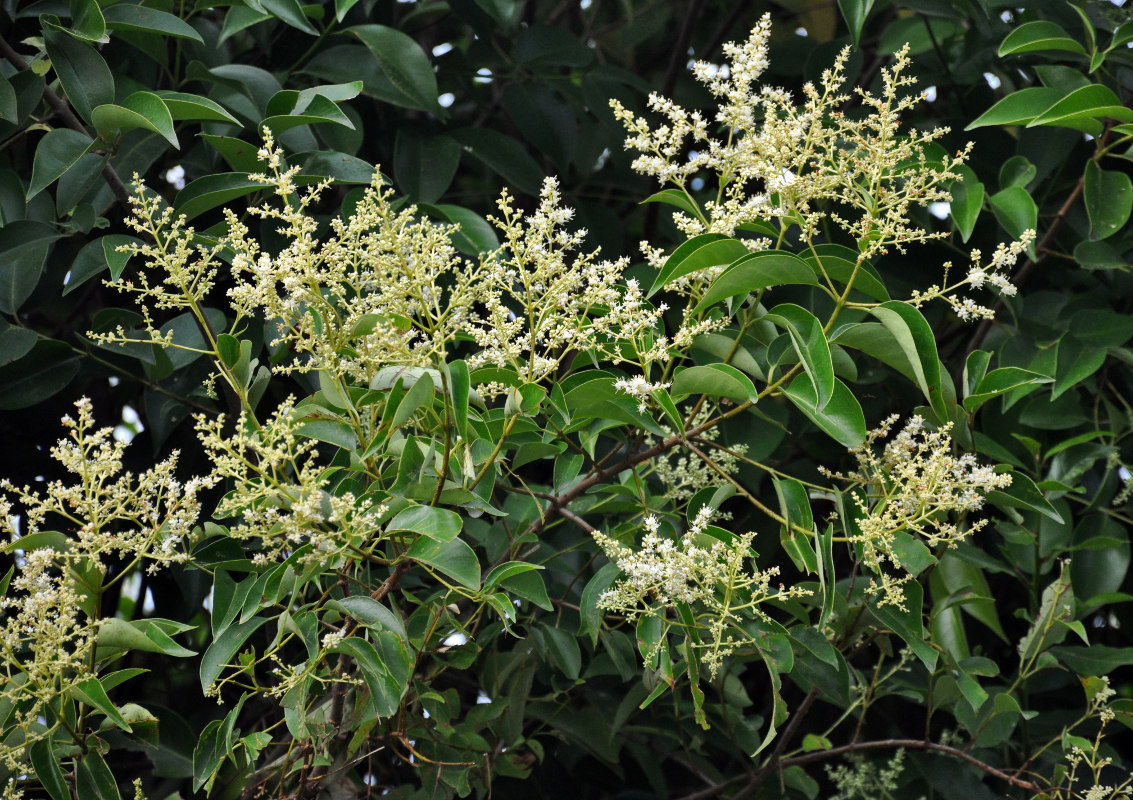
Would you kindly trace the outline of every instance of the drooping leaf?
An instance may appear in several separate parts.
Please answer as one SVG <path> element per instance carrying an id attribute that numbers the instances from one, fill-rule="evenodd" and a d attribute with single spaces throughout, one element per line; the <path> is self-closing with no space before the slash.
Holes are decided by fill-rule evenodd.
<path id="1" fill-rule="evenodd" d="M 1128 221 L 1133 207 L 1133 182 L 1126 173 L 1101 169 L 1093 159 L 1087 161 L 1084 176 L 1084 189 L 1083 196 L 1090 223 L 1090 239 L 1095 241 L 1107 238 L 1123 228 Z"/>

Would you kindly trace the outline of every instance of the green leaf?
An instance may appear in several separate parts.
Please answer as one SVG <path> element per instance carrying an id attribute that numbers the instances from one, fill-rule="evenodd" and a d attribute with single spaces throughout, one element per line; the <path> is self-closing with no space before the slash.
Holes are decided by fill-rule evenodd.
<path id="1" fill-rule="evenodd" d="M 165 90 L 160 90 L 155 93 L 165 104 L 173 120 L 193 120 L 226 122 L 240 126 L 238 120 L 217 103 L 203 96 L 188 93 Z M 116 8 L 121 6 L 112 6 Z"/>
<path id="2" fill-rule="evenodd" d="M 205 141 L 221 155 L 224 160 L 233 171 L 239 173 L 255 173 L 261 168 L 257 153 L 258 147 L 239 138 L 201 133 L 197 135 Z"/>
<path id="3" fill-rule="evenodd" d="M 970 130 L 981 127 L 1028 123 L 1058 102 L 1064 96 L 1061 91 L 1048 87 L 1028 87 L 1006 96 L 968 125 L 964 130 Z"/>
<path id="4" fill-rule="evenodd" d="M 35 406 L 63 389 L 77 373 L 79 368 L 79 358 L 71 348 L 62 342 L 49 339 L 40 339 L 26 355 L 0 368 L 0 410 L 12 410 Z"/>
<path id="5" fill-rule="evenodd" d="M 1051 401 L 1055 400 L 1065 392 L 1077 386 L 1087 378 L 1099 370 L 1105 362 L 1108 351 L 1103 347 L 1087 347 L 1072 334 L 1068 333 L 1062 336 L 1057 345 L 1057 357 L 1054 384 L 1052 388 Z"/>
<path id="6" fill-rule="evenodd" d="M 237 651 L 243 646 L 247 639 L 268 620 L 263 617 L 254 617 L 243 622 L 228 627 L 214 639 L 202 657 L 199 671 L 202 689 L 206 691 L 212 686 L 225 668 L 232 660 Z"/>
<path id="7" fill-rule="evenodd" d="M 194 40 L 203 45 L 205 39 L 189 24 L 173 14 L 143 5 L 130 2 L 121 2 L 107 7 L 102 11 L 108 27 L 118 30 L 136 31 Z"/>
<path id="8" fill-rule="evenodd" d="M 989 400 L 1022 386 L 1035 386 L 1053 381 L 1050 377 L 1017 367 L 1005 367 L 993 370 L 982 377 L 969 395 L 964 398 L 963 405 L 966 411 L 973 412 Z"/>
<path id="9" fill-rule="evenodd" d="M 54 751 L 51 739 L 40 739 L 32 744 L 27 750 L 36 776 L 42 786 L 50 795 L 53 800 L 73 800 L 60 766 L 61 759 Z"/>
<path id="10" fill-rule="evenodd" d="M 115 89 L 113 76 L 106 62 L 94 47 L 73 37 L 64 30 L 54 15 L 43 15 L 42 20 L 44 42 L 49 58 L 65 94 L 77 113 L 85 120 L 90 121 L 93 107 L 113 102 Z"/>
<path id="11" fill-rule="evenodd" d="M 780 304 L 772 309 L 763 319 L 773 323 L 787 331 L 805 371 L 817 393 L 816 412 L 821 412 L 833 395 L 835 380 L 831 352 L 821 322 L 810 312 L 796 304 Z"/>
<path id="12" fill-rule="evenodd" d="M 998 50 L 998 55 L 1002 57 L 1007 55 L 1046 50 L 1054 50 L 1085 54 L 1085 48 L 1058 25 L 1045 19 L 1025 23 L 1014 29 L 1005 37 Z"/>
<path id="13" fill-rule="evenodd" d="M 443 111 L 437 102 L 438 94 L 436 76 L 426 53 L 412 38 L 401 32 L 381 25 L 368 24 L 350 27 L 346 32 L 356 37 L 367 47 L 377 62 L 386 85 L 367 87 L 368 92 L 387 102 L 403 107 L 423 110 L 442 117 Z"/>
<path id="14" fill-rule="evenodd" d="M 439 204 L 435 205 L 422 203 L 418 209 L 443 221 L 460 227 L 454 231 L 452 240 L 455 247 L 463 253 L 474 257 L 484 253 L 489 253 L 497 249 L 500 243 L 494 227 L 479 214 L 471 209 L 449 204 Z"/>
<path id="15" fill-rule="evenodd" d="M 693 218 L 699 218 L 702 213 L 695 201 L 691 199 L 686 192 L 676 189 L 670 188 L 655 193 L 641 202 L 641 204 L 650 203 L 661 203 L 674 206 Z"/>
<path id="16" fill-rule="evenodd" d="M 336 600 L 328 601 L 328 604 L 346 612 L 366 626 L 378 630 L 390 630 L 406 640 L 407 634 L 402 619 L 399 615 L 380 602 L 367 595 L 353 595 Z"/>
<path id="17" fill-rule="evenodd" d="M 434 395 L 434 384 L 433 379 L 428 372 L 421 374 L 409 389 L 398 405 L 387 426 L 385 432 L 387 436 L 399 429 L 421 408 L 432 402 Z"/>
<path id="18" fill-rule="evenodd" d="M 0 367 L 9 364 L 23 357 L 33 348 L 39 337 L 33 330 L 12 325 L 0 318 Z"/>
<path id="19" fill-rule="evenodd" d="M 985 188 L 971 168 L 966 165 L 959 165 L 952 170 L 961 176 L 959 180 L 953 182 L 950 188 L 951 199 L 950 208 L 951 215 L 965 244 L 971 235 L 982 207 L 985 194 Z"/>
<path id="20" fill-rule="evenodd" d="M 808 494 L 804 486 L 795 479 L 782 479 L 772 476 L 782 515 L 788 523 L 781 527 L 780 536 L 783 547 L 799 569 L 813 575 L 819 571 L 818 557 L 811 541 L 811 536 L 802 531 L 812 531 L 814 526 L 813 513 Z"/>
<path id="21" fill-rule="evenodd" d="M 851 36 L 854 47 L 858 47 L 865 22 L 874 4 L 874 0 L 838 0 L 838 5 Z"/>
<path id="22" fill-rule="evenodd" d="M 249 180 L 247 173 L 217 173 L 194 180 L 177 194 L 174 201 L 174 208 L 180 214 L 184 214 L 188 221 L 204 212 L 225 204 L 232 200 L 252 193 L 264 188 L 262 184 Z"/>
<path id="23" fill-rule="evenodd" d="M 450 510 L 423 505 L 415 505 L 400 511 L 386 525 L 386 531 L 407 531 L 421 534 L 438 542 L 449 542 L 459 535 L 462 525 L 462 516 Z"/>
<path id="24" fill-rule="evenodd" d="M 1038 209 L 1030 194 L 1022 186 L 1013 186 L 1002 190 L 988 199 L 996 216 L 1003 228 L 1015 239 L 1019 239 L 1025 230 L 1037 230 Z M 1033 251 L 1033 244 L 1029 250 Z"/>
<path id="25" fill-rule="evenodd" d="M 790 252 L 772 250 L 752 253 L 741 257 L 724 270 L 712 283 L 701 300 L 691 313 L 695 314 L 722 300 L 779 285 L 819 285 L 814 271 L 805 260 Z"/>
<path id="26" fill-rule="evenodd" d="M 12 84 L 7 77 L 0 75 L 0 121 L 3 121 L 15 124 L 19 124 L 19 110 L 17 94 Z"/>
<path id="27" fill-rule="evenodd" d="M 121 800 L 116 781 L 112 773 L 97 749 L 91 749 L 83 755 L 77 766 L 76 775 L 76 785 L 78 796 L 86 800 Z"/>
<path id="28" fill-rule="evenodd" d="M 685 242 L 668 258 L 647 294 L 651 296 L 670 282 L 691 273 L 711 267 L 729 264 L 751 253 L 741 241 L 716 234 L 702 234 Z"/>
<path id="29" fill-rule="evenodd" d="M 524 571 L 510 574 L 501 580 L 503 588 L 510 593 L 527 600 L 546 611 L 553 611 L 554 607 L 547 593 L 546 586 L 542 574 L 538 571 Z"/>
<path id="30" fill-rule="evenodd" d="M 450 131 L 450 135 L 459 142 L 466 151 L 502 177 L 513 187 L 529 196 L 538 196 L 543 182 L 543 170 L 538 164 L 515 139 L 493 130 L 485 128 L 463 128 L 455 131 Z"/>
<path id="31" fill-rule="evenodd" d="M 750 378 L 735 368 L 722 363 L 710 365 L 688 367 L 676 375 L 669 393 L 677 398 L 693 394 L 703 394 L 713 397 L 725 397 L 736 403 L 756 402 L 758 394 Z"/>
<path id="32" fill-rule="evenodd" d="M 1037 512 L 1060 524 L 1064 522 L 1063 517 L 1046 499 L 1030 477 L 1018 471 L 1012 471 L 1012 483 L 1009 487 L 992 491 L 986 495 L 987 501 L 997 506 L 1005 508 L 1021 508 Z"/>
<path id="33" fill-rule="evenodd" d="M 537 630 L 542 634 L 551 659 L 561 672 L 572 680 L 578 680 L 582 665 L 581 651 L 576 637 L 566 630 L 561 628 L 548 625 L 542 625 Z"/>
<path id="34" fill-rule="evenodd" d="M 1044 589 L 1039 610 L 1028 632 L 1019 642 L 1018 649 L 1020 656 L 1021 670 L 1029 667 L 1039 654 L 1051 646 L 1058 644 L 1064 639 L 1069 628 L 1064 624 L 1073 619 L 1075 607 L 1074 596 L 1070 580 L 1069 565 L 1064 561 L 1059 577 Z"/>
<path id="35" fill-rule="evenodd" d="M 874 266 L 867 260 L 861 259 L 858 252 L 841 245 L 828 243 L 815 245 L 804 252 L 804 258 L 812 267 L 816 275 L 824 275 L 834 281 L 847 285 L 853 280 L 853 288 L 875 300 L 883 302 L 891 299 L 882 279 Z"/>
<path id="36" fill-rule="evenodd" d="M 1128 221 L 1133 207 L 1133 182 L 1125 172 L 1102 170 L 1094 160 L 1087 160 L 1084 176 L 1084 199 L 1090 223 L 1090 239 L 1095 241 L 1107 238 L 1123 228 Z"/>
<path id="37" fill-rule="evenodd" d="M 892 605 L 876 605 L 871 602 L 870 611 L 878 620 L 905 641 L 930 672 L 935 670 L 939 655 L 938 651 L 925 641 L 925 633 L 923 623 L 923 588 L 917 581 L 908 581 L 902 587 L 905 597 L 905 609 Z"/>
<path id="38" fill-rule="evenodd" d="M 602 613 L 597 604 L 603 593 L 611 587 L 620 574 L 620 569 L 616 563 L 607 563 L 598 570 L 584 587 L 580 601 L 580 612 L 579 635 L 589 634 L 593 645 L 596 646 L 601 628 Z"/>
<path id="39" fill-rule="evenodd" d="M 30 296 L 38 284 L 48 252 L 52 243 L 61 236 L 53 227 L 33 220 L 17 220 L 0 227 L 0 312 L 13 315 Z"/>
<path id="40" fill-rule="evenodd" d="M 999 173 L 999 182 L 1000 188 L 1006 188 L 1012 186 L 1020 186 L 1024 188 L 1033 181 L 1037 174 L 1037 168 L 1030 160 L 1023 156 L 1016 155 L 1008 159 L 1002 166 Z"/>
<path id="41" fill-rule="evenodd" d="M 1133 109 L 1124 106 L 1112 90 L 1099 84 L 1092 84 L 1076 90 L 1052 105 L 1028 123 L 1027 127 L 1046 125 L 1069 127 L 1096 135 L 1101 132 L 1102 126 L 1094 118 L 1103 117 L 1113 118 L 1121 122 L 1133 122 Z"/>
<path id="42" fill-rule="evenodd" d="M 949 417 L 942 389 L 939 358 L 934 335 L 931 328 L 919 310 L 904 302 L 891 301 L 870 309 L 870 313 L 877 318 L 894 337 L 910 363 L 918 384 L 939 420 L 946 421 Z"/>
<path id="43" fill-rule="evenodd" d="M 799 409 L 821 429 L 837 441 L 849 448 L 859 447 L 864 441 L 866 432 L 864 416 L 860 405 L 852 392 L 841 380 L 835 379 L 832 397 L 820 412 L 816 407 L 816 393 L 810 377 L 805 372 L 800 374 L 782 391 Z"/>
<path id="44" fill-rule="evenodd" d="M 354 129 L 353 123 L 338 107 L 334 101 L 320 94 L 304 91 L 284 90 L 275 94 L 269 101 L 265 112 L 266 117 L 261 123 L 261 127 L 265 127 L 278 134 L 299 126 L 321 123 L 331 123 Z M 372 167 L 367 173 L 372 175 Z"/>
<path id="45" fill-rule="evenodd" d="M 30 183 L 25 198 L 29 200 L 61 177 L 76 164 L 88 152 L 95 147 L 95 141 L 83 133 L 67 128 L 57 128 L 46 133 L 35 149 Z"/>
<path id="46" fill-rule="evenodd" d="M 138 91 L 123 100 L 121 105 L 108 104 L 95 107 L 92 111 L 92 122 L 104 141 L 113 142 L 123 133 L 139 128 L 157 133 L 165 138 L 174 147 L 179 149 L 179 143 L 173 127 L 173 120 L 169 109 L 159 96 L 150 92 Z"/>
<path id="47" fill-rule="evenodd" d="M 480 589 L 480 566 L 474 551 L 460 538 L 445 542 L 438 541 L 421 536 L 405 552 L 406 557 L 431 566 L 465 586 L 475 591 Z"/>
<path id="48" fill-rule="evenodd" d="M 70 7 L 71 23 L 70 32 L 74 35 L 87 41 L 99 43 L 108 41 L 106 34 L 106 22 L 103 13 L 96 0 L 72 0 L 68 3 Z"/>
<path id="49" fill-rule="evenodd" d="M 305 16 L 303 7 L 298 0 L 257 0 L 258 4 L 266 11 L 287 24 L 312 36 L 319 36 L 319 31 L 312 26 Z"/>
<path id="50" fill-rule="evenodd" d="M 394 172 L 398 186 L 409 198 L 416 202 L 433 203 L 440 199 L 451 183 L 460 164 L 462 149 L 460 144 L 450 136 L 442 135 L 424 136 L 418 131 L 402 126 L 398 131 L 394 149 Z"/>
<path id="51" fill-rule="evenodd" d="M 102 684 L 96 677 L 90 677 L 73 683 L 68 692 L 77 700 L 96 709 L 102 713 L 116 725 L 127 732 L 131 732 L 132 728 L 114 704 L 110 701 Z"/>
<path id="52" fill-rule="evenodd" d="M 1062 663 L 1079 675 L 1086 676 L 1104 676 L 1122 667 L 1133 664 L 1133 647 L 1116 647 L 1094 644 L 1088 647 L 1074 646 L 1056 646 L 1050 648 L 1050 652 Z"/>
<path id="53" fill-rule="evenodd" d="M 118 279 L 129 260 L 129 254 L 116 252 L 118 246 L 129 244 L 141 244 L 141 240 L 134 237 L 121 234 L 110 234 L 87 242 L 72 263 L 70 277 L 61 294 L 65 296 L 89 280 L 109 268 L 111 279 Z"/>
<path id="54" fill-rule="evenodd" d="M 196 655 L 195 652 L 179 645 L 163 630 L 157 620 L 151 619 L 128 621 L 118 618 L 108 618 L 100 625 L 97 640 L 99 648 L 108 648 L 129 651 L 153 652 L 176 657 L 190 657 Z"/>

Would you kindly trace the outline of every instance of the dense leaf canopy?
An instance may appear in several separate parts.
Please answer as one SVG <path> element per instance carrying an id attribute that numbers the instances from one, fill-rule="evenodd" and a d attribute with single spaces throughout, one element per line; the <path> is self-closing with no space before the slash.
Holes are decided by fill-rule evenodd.
<path id="1" fill-rule="evenodd" d="M 1127 798 L 1133 794 L 1133 629 L 1130 534 L 1133 523 L 1133 225 L 1133 18 L 1114 2 L 613 0 L 245 0 L 230 2 L 7 0 L 0 15 L 0 440 L 5 445 L 0 653 L 0 778 L 7 798 L 268 798 L 440 797 Z"/>

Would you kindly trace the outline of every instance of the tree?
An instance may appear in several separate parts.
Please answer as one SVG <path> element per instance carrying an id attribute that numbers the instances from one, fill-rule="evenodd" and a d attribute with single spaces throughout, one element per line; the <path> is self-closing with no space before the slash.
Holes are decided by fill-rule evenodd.
<path id="1" fill-rule="evenodd" d="M 1133 712 L 1128 620 L 1130 278 L 1129 73 L 1133 24 L 1108 3 L 1027 5 L 845 3 L 755 17 L 745 3 L 559 4 L 500 2 L 177 5 L 77 2 L 7 6 L 0 88 L 0 392 L 8 465 L 0 720 L 6 796 L 95 797 L 169 797 L 556 796 L 561 783 L 588 797 L 1127 797 Z"/>

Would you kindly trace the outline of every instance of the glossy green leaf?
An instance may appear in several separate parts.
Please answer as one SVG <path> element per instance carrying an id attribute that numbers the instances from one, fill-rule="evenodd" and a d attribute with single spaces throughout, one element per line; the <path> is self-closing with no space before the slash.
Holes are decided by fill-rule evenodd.
<path id="1" fill-rule="evenodd" d="M 459 535 L 462 525 L 462 519 L 460 515 L 450 510 L 423 505 L 409 506 L 395 515 L 386 525 L 386 531 L 407 531 L 420 534 L 439 542 L 449 542 Z"/>
<path id="2" fill-rule="evenodd" d="M 0 312 L 14 314 L 30 296 L 38 284 L 47 255 L 52 243 L 60 237 L 60 233 L 51 226 L 32 220 L 17 220 L 0 228 Z"/>
<path id="3" fill-rule="evenodd" d="M 79 796 L 87 800 L 121 800 L 116 780 L 99 751 L 94 748 L 84 753 L 78 764 L 76 772 L 76 786 Z"/>
<path id="4" fill-rule="evenodd" d="M 582 664 L 582 657 L 577 638 L 567 630 L 549 625 L 545 625 L 538 629 L 542 635 L 551 660 L 560 671 L 568 678 L 572 680 L 578 680 Z"/>
<path id="5" fill-rule="evenodd" d="M 471 209 L 451 204 L 420 204 L 419 209 L 443 221 L 460 226 L 453 234 L 453 245 L 465 255 L 478 256 L 482 253 L 490 253 L 499 247 L 499 239 L 495 228 L 479 214 Z"/>
<path id="6" fill-rule="evenodd" d="M 84 155 L 96 146 L 95 141 L 83 133 L 67 128 L 56 128 L 45 134 L 36 147 L 33 162 L 31 178 L 25 198 L 29 200 L 57 180 L 78 163 Z"/>
<path id="7" fill-rule="evenodd" d="M 862 259 L 860 253 L 842 245 L 826 243 L 807 248 L 803 253 L 804 260 L 811 265 L 817 276 L 825 276 L 837 284 L 847 285 L 853 280 L 853 289 L 862 293 L 874 300 L 885 302 L 891 299 L 880 274 L 870 261 Z"/>
<path id="8" fill-rule="evenodd" d="M 72 796 L 61 769 L 60 764 L 61 759 L 54 750 L 51 739 L 40 739 L 32 744 L 27 750 L 37 779 L 53 800 L 72 800 Z"/>
<path id="9" fill-rule="evenodd" d="M 964 129 L 969 130 L 988 126 L 1011 125 L 1028 123 L 1058 102 L 1064 96 L 1059 90 L 1048 87 L 1028 87 L 1006 96 L 977 118 Z"/>
<path id="10" fill-rule="evenodd" d="M 1009 487 L 992 491 L 986 495 L 987 501 L 997 506 L 1005 508 L 1019 508 L 1037 512 L 1060 524 L 1064 522 L 1063 517 L 1046 498 L 1030 477 L 1018 471 L 1013 471 L 1012 476 L 1012 483 Z"/>
<path id="11" fill-rule="evenodd" d="M 966 165 L 960 165 L 952 170 L 961 176 L 959 180 L 953 182 L 950 188 L 951 197 L 950 212 L 963 241 L 967 242 L 972 233 L 982 207 L 985 194 L 985 188 L 971 168 Z"/>
<path id="12" fill-rule="evenodd" d="M 179 214 L 185 215 L 186 219 L 190 220 L 204 212 L 226 204 L 230 201 L 263 189 L 263 185 L 250 180 L 246 173 L 217 173 L 200 178 L 190 183 L 175 196 L 174 207 Z"/>
<path id="13" fill-rule="evenodd" d="M 164 102 L 173 120 L 194 120 L 227 122 L 238 125 L 238 120 L 216 102 L 200 95 L 166 90 L 161 90 L 154 93 Z"/>
<path id="14" fill-rule="evenodd" d="M 437 102 L 438 92 L 436 78 L 432 65 L 423 49 L 410 36 L 391 28 L 374 24 L 353 26 L 347 32 L 360 40 L 376 59 L 385 83 L 380 86 L 368 86 L 367 90 L 384 100 L 398 106 L 441 114 L 442 110 Z"/>
<path id="15" fill-rule="evenodd" d="M 1023 386 L 1033 386 L 1037 388 L 1038 384 L 1050 383 L 1052 379 L 1044 375 L 1017 367 L 1005 367 L 990 371 L 980 379 L 972 391 L 963 399 L 963 407 L 969 412 L 973 412 L 989 400 Z"/>
<path id="16" fill-rule="evenodd" d="M 256 0 L 263 9 L 288 25 L 316 37 L 320 32 L 312 26 L 305 15 L 303 7 L 298 0 Z"/>
<path id="17" fill-rule="evenodd" d="M 152 652 L 177 657 L 193 657 L 196 653 L 176 643 L 155 619 L 128 621 L 117 618 L 109 618 L 100 626 L 97 639 L 99 647 L 133 651 Z"/>
<path id="18" fill-rule="evenodd" d="M 130 2 L 121 2 L 106 7 L 103 11 L 107 26 L 113 29 L 159 34 L 165 36 L 194 40 L 203 45 L 204 40 L 196 29 L 176 15 L 154 8 Z"/>
<path id="19" fill-rule="evenodd" d="M 421 536 L 405 552 L 406 557 L 433 567 L 464 586 L 475 591 L 480 589 L 480 565 L 475 553 L 465 542 L 458 538 L 443 542 Z"/>
<path id="20" fill-rule="evenodd" d="M 79 116 L 88 121 L 92 121 L 91 110 L 100 105 L 113 103 L 115 87 L 113 76 L 106 62 L 94 47 L 71 36 L 60 26 L 57 17 L 46 15 L 42 18 L 44 42 L 53 67 L 65 94 Z"/>
<path id="21" fill-rule="evenodd" d="M 810 312 L 796 304 L 780 304 L 772 309 L 763 319 L 776 324 L 790 335 L 792 343 L 805 371 L 817 393 L 816 411 L 821 412 L 833 395 L 835 378 L 830 348 L 820 321 Z"/>
<path id="22" fill-rule="evenodd" d="M 380 602 L 367 595 L 352 595 L 338 600 L 330 601 L 335 607 L 346 612 L 366 626 L 379 630 L 390 630 L 405 639 L 407 636 L 403 621 L 399 615 Z"/>
<path id="23" fill-rule="evenodd" d="M 0 368 L 0 410 L 9 410 L 33 407 L 62 390 L 79 371 L 79 358 L 72 348 L 60 341 L 41 338 L 26 355 Z"/>
<path id="24" fill-rule="evenodd" d="M 1090 676 L 1105 676 L 1118 669 L 1133 664 L 1133 647 L 1116 647 L 1094 644 L 1088 647 L 1074 646 L 1057 646 L 1050 648 L 1050 652 L 1062 663 L 1079 675 Z"/>
<path id="25" fill-rule="evenodd" d="M 676 375 L 669 393 L 677 398 L 695 394 L 704 394 L 715 398 L 724 397 L 736 403 L 755 402 L 759 395 L 750 378 L 735 368 L 725 364 L 708 365 L 688 367 Z"/>
<path id="26" fill-rule="evenodd" d="M 1123 105 L 1115 93 L 1107 87 L 1099 84 L 1092 84 L 1076 90 L 1052 105 L 1028 123 L 1027 127 L 1042 125 L 1051 125 L 1069 127 L 1092 133 L 1101 131 L 1101 125 L 1095 119 L 1103 117 L 1115 119 L 1121 122 L 1133 122 L 1133 110 Z"/>
<path id="27" fill-rule="evenodd" d="M 934 333 L 920 311 L 907 303 L 892 301 L 870 309 L 870 313 L 881 321 L 894 337 L 902 349 L 912 368 L 918 384 L 936 415 L 942 421 L 949 419 L 942 389 L 940 365 Z"/>
<path id="28" fill-rule="evenodd" d="M 1083 196 L 1090 223 L 1090 239 L 1095 241 L 1107 238 L 1122 229 L 1128 221 L 1133 207 L 1133 182 L 1125 172 L 1102 170 L 1094 160 L 1088 160 L 1085 167 Z"/>
<path id="29" fill-rule="evenodd" d="M 1005 230 L 1015 239 L 1019 239 L 1025 230 L 1037 230 L 1038 209 L 1031 195 L 1023 188 L 1019 186 L 1013 186 L 1002 190 L 989 198 L 989 202 L 998 220 Z"/>
<path id="30" fill-rule="evenodd" d="M 397 711 L 404 688 L 394 676 L 373 644 L 366 640 L 355 636 L 351 636 L 334 645 L 328 651 L 347 654 L 355 660 L 379 716 L 389 717 Z"/>
<path id="31" fill-rule="evenodd" d="M 660 203 L 676 207 L 693 218 L 698 218 L 703 213 L 686 192 L 671 188 L 657 192 L 645 199 L 640 203 Z"/>
<path id="32" fill-rule="evenodd" d="M 742 256 L 723 271 L 712 283 L 692 313 L 695 314 L 722 300 L 779 285 L 819 285 L 814 270 L 802 259 L 791 252 L 771 250 L 752 253 Z"/>
<path id="33" fill-rule="evenodd" d="M 203 655 L 199 670 L 202 689 L 207 691 L 216 681 L 248 639 L 268 620 L 263 617 L 254 617 L 243 622 L 229 626 L 213 640 Z"/>
<path id="34" fill-rule="evenodd" d="M 1085 48 L 1058 25 L 1048 20 L 1038 20 L 1025 23 L 1015 28 L 1005 37 L 998 50 L 998 55 L 1002 57 L 1007 55 L 1046 50 L 1066 51 L 1081 54 L 1086 54 Z"/>
<path id="35" fill-rule="evenodd" d="M 179 148 L 179 143 L 173 127 L 173 120 L 170 110 L 159 96 L 150 92 L 138 91 L 123 100 L 121 105 L 109 104 L 97 106 L 92 111 L 92 122 L 102 138 L 112 143 L 122 134 L 134 129 L 139 128 L 157 133 L 167 140 L 174 148 Z"/>
<path id="36" fill-rule="evenodd" d="M 913 652 L 929 671 L 934 671 L 940 654 L 925 639 L 925 633 L 923 623 L 923 588 L 917 581 L 911 581 L 904 584 L 902 588 L 905 596 L 905 609 L 889 604 L 883 605 L 870 603 L 870 612 L 883 624 L 905 641 Z"/>
<path id="37" fill-rule="evenodd" d="M 69 694 L 79 701 L 101 712 L 116 725 L 127 732 L 132 730 L 131 726 L 121 714 L 118 708 L 110 701 L 102 684 L 96 677 L 89 677 L 73 683 L 69 690 Z"/>
<path id="38" fill-rule="evenodd" d="M 598 602 L 602 594 L 612 586 L 621 572 L 616 563 L 605 563 L 587 583 L 582 592 L 580 603 L 580 612 L 579 635 L 585 635 L 589 634 L 592 644 L 596 646 L 602 625 L 601 621 L 603 612 L 598 606 Z"/>
<path id="39" fill-rule="evenodd" d="M 338 107 L 334 101 L 320 94 L 307 94 L 292 90 L 284 90 L 272 97 L 266 109 L 266 116 L 261 125 L 277 134 L 304 125 L 322 123 L 332 123 L 353 129 L 353 123 Z"/>
<path id="40" fill-rule="evenodd" d="M 649 297 L 669 283 L 683 276 L 711 267 L 729 264 L 749 254 L 749 250 L 741 241 L 716 234 L 702 234 L 685 242 L 668 258 L 647 294 Z"/>
<path id="41" fill-rule="evenodd" d="M 874 4 L 874 0 L 838 0 L 838 6 L 850 32 L 851 38 L 855 47 L 859 44 L 865 22 Z"/>
<path id="42" fill-rule="evenodd" d="M 93 0 L 69 0 L 71 20 L 70 33 L 89 42 L 102 43 L 107 41 L 106 32 L 107 23 L 97 1 Z"/>
<path id="43" fill-rule="evenodd" d="M 1011 186 L 1020 186 L 1025 188 L 1033 181 L 1037 174 L 1037 168 L 1030 160 L 1023 156 L 1016 155 L 1008 159 L 1001 167 L 999 173 L 999 182 L 1000 188 L 1007 188 Z"/>
<path id="44" fill-rule="evenodd" d="M 804 372 L 795 377 L 782 391 L 803 413 L 821 429 L 837 441 L 847 447 L 852 448 L 858 447 L 864 442 L 866 430 L 864 415 L 860 405 L 851 390 L 840 380 L 835 377 L 832 397 L 821 411 L 817 409 L 817 401 L 815 389 L 809 375 Z"/>

